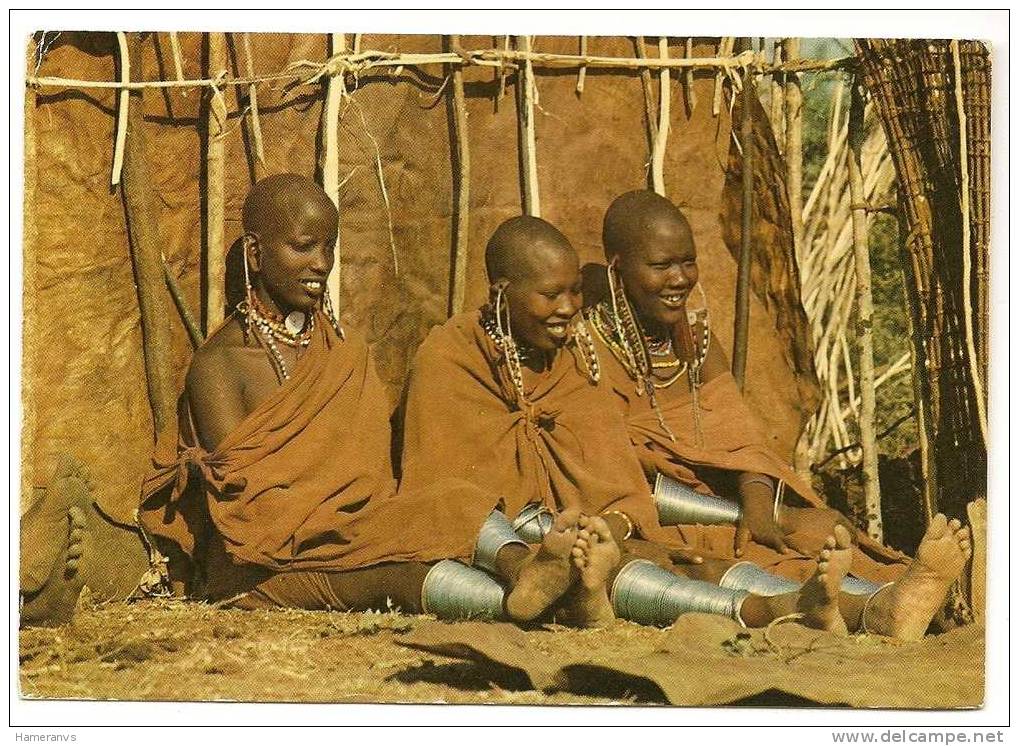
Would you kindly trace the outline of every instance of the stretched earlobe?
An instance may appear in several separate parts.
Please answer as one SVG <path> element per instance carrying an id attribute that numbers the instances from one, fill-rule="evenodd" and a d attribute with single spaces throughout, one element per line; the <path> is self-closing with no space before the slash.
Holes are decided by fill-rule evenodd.
<path id="1" fill-rule="evenodd" d="M 509 284 L 509 280 L 504 278 L 490 284 L 489 291 L 489 302 L 495 303 L 496 299 L 501 297 L 504 293 Z"/>
<path id="2" fill-rule="evenodd" d="M 245 234 L 243 237 L 243 242 L 242 244 L 246 261 L 252 272 L 258 272 L 260 268 L 260 254 L 258 248 L 258 238 L 253 234 Z"/>

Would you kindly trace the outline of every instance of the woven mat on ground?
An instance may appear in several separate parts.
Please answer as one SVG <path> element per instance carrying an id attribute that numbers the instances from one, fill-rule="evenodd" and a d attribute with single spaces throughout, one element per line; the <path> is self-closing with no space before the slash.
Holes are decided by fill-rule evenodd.
<path id="1" fill-rule="evenodd" d="M 449 624 L 438 622 L 422 625 L 397 642 L 412 648 L 523 674 L 537 691 L 614 692 L 619 696 L 686 706 L 713 706 L 744 702 L 808 702 L 832 706 L 934 709 L 980 707 L 984 697 L 984 628 L 973 624 L 914 643 L 900 643 L 874 636 L 840 637 L 787 622 L 767 630 L 745 630 L 725 618 L 687 613 L 671 628 L 627 648 L 601 645 L 598 630 L 584 637 L 591 645 L 579 645 L 576 635 L 558 636 L 548 628 L 526 631 L 509 624 L 465 623 Z M 785 694 L 775 699 L 754 700 L 758 695 Z"/>

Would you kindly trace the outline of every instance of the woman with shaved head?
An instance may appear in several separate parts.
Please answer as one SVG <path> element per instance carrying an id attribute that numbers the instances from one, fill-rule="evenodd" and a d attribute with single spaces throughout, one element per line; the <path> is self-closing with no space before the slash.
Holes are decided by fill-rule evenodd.
<path id="1" fill-rule="evenodd" d="M 580 315 L 580 260 L 567 239 L 554 226 L 539 218 L 519 216 L 500 224 L 486 246 L 486 266 L 490 287 L 489 302 L 481 309 L 457 315 L 430 333 L 415 355 L 407 389 L 401 487 L 413 493 L 452 477 L 469 481 L 485 494 L 498 496 L 498 506 L 521 537 L 538 542 L 555 517 L 579 511 L 580 541 L 588 556 L 580 562 L 581 584 L 563 597 L 567 619 L 575 615 L 578 597 L 587 614 L 586 623 L 602 624 L 615 614 L 642 623 L 671 624 L 680 613 L 694 611 L 723 614 L 749 626 L 761 626 L 787 613 L 798 613 L 812 626 L 845 631 L 837 604 L 838 586 L 847 569 L 849 535 L 840 526 L 819 549 L 807 584 L 771 598 L 671 573 L 672 560 L 695 559 L 674 544 L 671 552 L 638 540 L 638 535 L 658 536 L 662 531 L 642 468 L 630 445 L 626 426 L 600 382 L 603 374 L 594 341 Z M 564 586 L 556 580 L 548 587 L 558 594 Z M 625 533 L 611 530 L 621 524 L 628 527 Z"/>
<path id="2" fill-rule="evenodd" d="M 693 233 L 683 213 L 665 197 L 640 189 L 618 197 L 607 210 L 602 227 L 610 297 L 585 311 L 601 361 L 603 381 L 626 420 L 630 441 L 648 479 L 655 483 L 656 503 L 661 523 L 677 527 L 648 532 L 647 539 L 691 545 L 705 556 L 705 562 L 685 568 L 691 575 L 737 587 L 788 591 L 813 572 L 813 557 L 837 526 L 853 529 L 848 520 L 828 507 L 795 472 L 765 445 L 760 424 L 743 402 L 720 345 L 711 330 Z M 849 629 L 864 629 L 902 638 L 921 637 L 970 555 L 968 529 L 940 515 L 933 520 L 913 562 L 856 531 L 850 572 L 839 601 Z M 615 536 L 631 532 L 631 522 L 610 518 Z"/>
<path id="3" fill-rule="evenodd" d="M 605 565 L 596 538 L 581 532 L 576 511 L 562 513 L 535 548 L 518 539 L 491 499 L 464 480 L 445 479 L 413 493 L 396 493 L 390 462 L 389 405 L 363 337 L 338 325 L 325 291 L 338 229 L 337 209 L 318 185 L 303 176 L 282 173 L 255 184 L 243 207 L 246 297 L 194 354 L 180 403 L 179 429 L 161 440 L 143 490 L 139 521 L 158 551 L 154 557 L 167 582 L 191 595 L 247 608 L 274 606 L 338 610 L 397 607 L 409 612 L 428 611 L 447 617 L 492 617 L 523 621 L 533 619 L 577 584 L 598 584 L 597 569 Z M 577 590 L 576 621 L 588 621 L 584 594 Z"/>

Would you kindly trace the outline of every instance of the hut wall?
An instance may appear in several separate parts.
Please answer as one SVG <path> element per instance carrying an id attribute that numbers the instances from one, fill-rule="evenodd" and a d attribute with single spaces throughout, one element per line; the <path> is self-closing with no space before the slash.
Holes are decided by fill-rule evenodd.
<path id="1" fill-rule="evenodd" d="M 154 438 L 143 369 L 141 328 L 121 194 L 109 185 L 118 97 L 113 89 L 43 88 L 28 92 L 28 126 L 36 154 L 27 163 L 24 359 L 23 505 L 48 479 L 59 454 L 70 454 L 91 473 L 97 505 L 108 518 L 130 525 Z M 454 179 L 447 70 L 441 65 L 364 72 L 340 107 L 341 321 L 368 333 L 382 378 L 396 403 L 413 350 L 430 327 L 446 319 L 451 264 Z M 201 317 L 204 252 L 226 252 L 241 234 L 240 208 L 254 177 L 282 171 L 316 174 L 325 84 L 291 86 L 277 80 L 258 85 L 265 163 L 255 163 L 245 88 L 225 87 L 228 110 L 225 245 L 203 247 L 203 122 L 210 92 L 196 89 L 146 90 L 144 97 L 149 169 L 159 204 L 158 231 L 164 255 L 194 315 Z M 543 215 L 572 239 L 584 263 L 601 264 L 601 218 L 613 197 L 647 185 L 648 151 L 643 87 L 637 71 L 588 69 L 582 95 L 576 94 L 576 70 L 536 70 L 538 177 Z M 765 117 L 758 112 L 758 213 L 748 369 L 748 397 L 781 453 L 789 455 L 816 393 L 804 317 L 799 302 L 783 173 Z M 699 70 L 692 81 L 697 103 L 689 115 L 680 76 L 673 76 L 670 136 L 664 170 L 667 194 L 689 215 L 716 335 L 731 350 L 739 203 L 728 105 L 713 115 L 715 73 Z M 485 301 L 483 254 L 487 238 L 499 222 L 522 211 L 514 71 L 507 68 L 505 96 L 498 100 L 497 70 L 472 66 L 465 69 L 471 172 L 467 308 Z M 116 42 L 113 34 L 64 32 L 47 51 L 36 74 L 95 80 L 116 80 Z M 252 34 L 254 74 L 269 75 L 300 59 L 324 60 L 328 35 L 322 34 Z M 441 36 L 363 35 L 361 50 L 441 52 Z M 144 78 L 175 78 L 169 34 L 157 33 L 144 39 Z M 202 33 L 180 33 L 185 78 L 206 77 L 208 48 Z M 191 351 L 184 326 L 175 314 L 173 359 L 177 383 L 181 385 Z M 632 41 L 621 37 L 595 37 L 588 42 L 589 54 L 633 57 Z M 535 51 L 576 53 L 577 37 L 536 37 Z M 239 34 L 228 36 L 230 75 L 245 74 L 245 49 Z M 501 46 L 502 37 L 463 37 L 464 48 Z M 717 39 L 697 39 L 693 56 L 714 56 Z M 685 39 L 672 39 L 670 56 L 686 55 Z M 386 209 L 378 176 L 380 162 L 391 209 Z M 125 546 L 138 540 L 124 533 Z"/>

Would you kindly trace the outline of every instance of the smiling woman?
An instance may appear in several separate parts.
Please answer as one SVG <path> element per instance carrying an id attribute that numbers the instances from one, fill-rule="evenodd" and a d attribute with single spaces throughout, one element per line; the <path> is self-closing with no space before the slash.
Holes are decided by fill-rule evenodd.
<path id="1" fill-rule="evenodd" d="M 338 211 L 330 199 L 310 181 L 293 174 L 282 174 L 265 179 L 255 186 L 245 203 L 243 214 L 245 259 L 255 276 L 251 285 L 259 301 L 267 308 L 285 318 L 294 310 L 306 312 L 315 306 L 323 296 L 325 281 L 333 264 L 333 256 L 338 228 Z"/>
<path id="2" fill-rule="evenodd" d="M 667 200 L 650 191 L 638 190 L 624 194 L 612 203 L 604 218 L 603 237 L 606 257 L 622 277 L 628 296 L 647 327 L 644 331 L 668 339 L 670 331 L 686 314 L 686 300 L 699 278 L 696 252 L 691 228 L 685 217 Z"/>
<path id="3" fill-rule="evenodd" d="M 495 231 L 486 248 L 486 263 L 490 280 L 493 304 L 500 294 L 504 294 L 506 302 L 505 318 L 501 318 L 503 311 L 500 307 L 497 322 L 509 328 L 511 318 L 516 339 L 523 352 L 528 346 L 547 353 L 556 350 L 566 342 L 569 323 L 580 309 L 581 293 L 577 254 L 565 236 L 553 226 L 540 218 L 521 216 L 506 221 Z M 538 359 L 528 362 L 538 365 Z"/>

